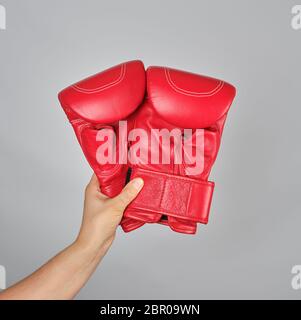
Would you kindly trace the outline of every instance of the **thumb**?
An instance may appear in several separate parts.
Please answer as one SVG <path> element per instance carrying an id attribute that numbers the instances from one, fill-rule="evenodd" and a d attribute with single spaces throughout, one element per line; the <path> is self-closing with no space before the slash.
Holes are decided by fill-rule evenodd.
<path id="1" fill-rule="evenodd" d="M 120 211 L 124 211 L 127 206 L 134 200 L 141 190 L 143 188 L 144 182 L 141 178 L 136 178 L 128 183 L 119 195 L 112 199 L 113 203 L 114 201 L 114 206 L 120 210 Z"/>

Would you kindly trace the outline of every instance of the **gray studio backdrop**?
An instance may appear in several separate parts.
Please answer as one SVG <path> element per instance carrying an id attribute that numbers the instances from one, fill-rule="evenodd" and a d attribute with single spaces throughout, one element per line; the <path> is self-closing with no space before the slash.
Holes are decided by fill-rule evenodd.
<path id="1" fill-rule="evenodd" d="M 74 240 L 78 232 L 82 216 L 83 190 L 92 173 L 57 100 L 57 93 L 66 86 L 80 79 L 123 61 L 139 58 L 147 65 L 165 65 L 224 79 L 236 85 L 238 94 L 228 117 L 218 158 L 211 176 L 216 185 L 209 226 L 200 226 L 196 236 L 187 236 L 171 232 L 168 228 L 151 224 L 127 235 L 120 230 L 113 246 L 91 279 L 79 295 L 78 299 L 172 299 L 301 298 L 301 290 L 292 289 L 292 266 L 301 264 L 301 236 L 300 115 L 300 77 L 301 31 L 291 28 L 291 9 L 298 1 L 253 0 L 151 1 L 17 0 L 0 0 L 0 4 L 6 8 L 6 30 L 0 30 L 0 100 L 1 114 L 0 137 L 1 149 L 0 183 L 1 193 L 0 210 L 0 264 L 6 268 L 7 285 L 11 285 L 34 270 Z"/>

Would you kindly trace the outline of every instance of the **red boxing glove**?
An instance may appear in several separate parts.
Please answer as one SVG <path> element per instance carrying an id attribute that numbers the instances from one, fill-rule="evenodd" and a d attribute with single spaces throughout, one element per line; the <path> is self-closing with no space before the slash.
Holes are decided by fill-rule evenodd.
<path id="1" fill-rule="evenodd" d="M 127 160 L 127 141 L 119 141 L 119 131 L 124 130 L 130 130 L 130 123 L 124 129 L 119 125 L 119 121 L 128 119 L 139 106 L 143 100 L 145 92 L 145 72 L 143 63 L 140 61 L 131 61 L 111 68 L 77 83 L 65 89 L 59 93 L 59 99 L 64 110 L 69 120 L 73 127 L 78 140 L 87 159 L 98 179 L 103 193 L 109 197 L 113 197 L 120 193 L 125 184 L 128 169 Z M 122 220 L 122 226 L 125 231 L 131 231 L 143 225 L 143 222 L 127 218 Z M 100 158 L 98 150 L 107 148 L 107 158 L 104 158 L 102 152 Z M 124 132 L 124 138 L 127 139 L 127 132 Z"/>
<path id="2" fill-rule="evenodd" d="M 147 71 L 147 95 L 142 106 L 135 112 L 135 129 L 144 129 L 147 135 L 143 142 L 135 141 L 135 133 L 130 137 L 132 141 L 130 150 L 132 174 L 130 178 L 141 177 L 145 180 L 144 188 L 137 197 L 128 207 L 125 213 L 125 217 L 151 223 L 159 222 L 168 225 L 175 231 L 190 234 L 196 233 L 196 223 L 207 224 L 214 186 L 213 182 L 207 180 L 217 155 L 228 110 L 235 96 L 235 88 L 226 82 L 211 78 L 182 71 L 160 67 L 150 67 Z M 167 142 L 169 136 L 164 135 L 166 128 L 170 133 L 170 147 Z M 156 147 L 160 152 L 155 152 Z"/>

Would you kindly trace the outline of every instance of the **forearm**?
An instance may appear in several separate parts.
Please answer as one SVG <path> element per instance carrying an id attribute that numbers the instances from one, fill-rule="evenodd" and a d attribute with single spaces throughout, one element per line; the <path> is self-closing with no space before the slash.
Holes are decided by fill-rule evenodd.
<path id="1" fill-rule="evenodd" d="M 27 300 L 36 299 L 44 300 L 54 299 L 52 300 L 67 299 L 73 299 L 87 281 L 108 249 L 111 243 L 106 243 L 100 247 L 84 245 L 77 241 L 64 250 L 31 275 L 0 294 L 0 299 Z"/>
<path id="2" fill-rule="evenodd" d="M 120 223 L 124 211 L 126 207 L 137 195 L 143 186 L 143 180 L 139 179 L 134 179 L 127 185 L 119 195 L 114 198 L 108 198 L 100 192 L 97 179 L 94 174 L 86 189 L 84 211 L 84 216 L 81 229 L 78 237 L 75 242 L 52 259 L 31 275 L 8 289 L 0 293 L 0 300 L 57 300 L 70 299 L 74 298 L 79 291 L 85 284 L 99 263 L 110 247 L 115 237 L 117 227 Z"/>

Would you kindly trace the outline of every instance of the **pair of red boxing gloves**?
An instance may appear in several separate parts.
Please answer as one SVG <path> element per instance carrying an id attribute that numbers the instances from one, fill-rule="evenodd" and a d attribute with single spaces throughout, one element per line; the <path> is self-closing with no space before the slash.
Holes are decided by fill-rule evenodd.
<path id="1" fill-rule="evenodd" d="M 169 226 L 173 231 L 189 234 L 196 233 L 197 223 L 207 224 L 214 187 L 214 182 L 207 181 L 218 152 L 224 125 L 230 106 L 235 96 L 235 88 L 226 82 L 212 78 L 164 67 L 149 67 L 146 71 L 142 62 L 137 60 L 120 64 L 77 83 L 63 90 L 59 95 L 60 102 L 73 128 L 87 160 L 98 178 L 102 192 L 111 198 L 120 193 L 127 181 L 140 176 L 144 181 L 144 187 L 138 196 L 126 209 L 121 225 L 124 231 L 128 232 L 140 227 L 146 223 L 158 223 Z"/>

